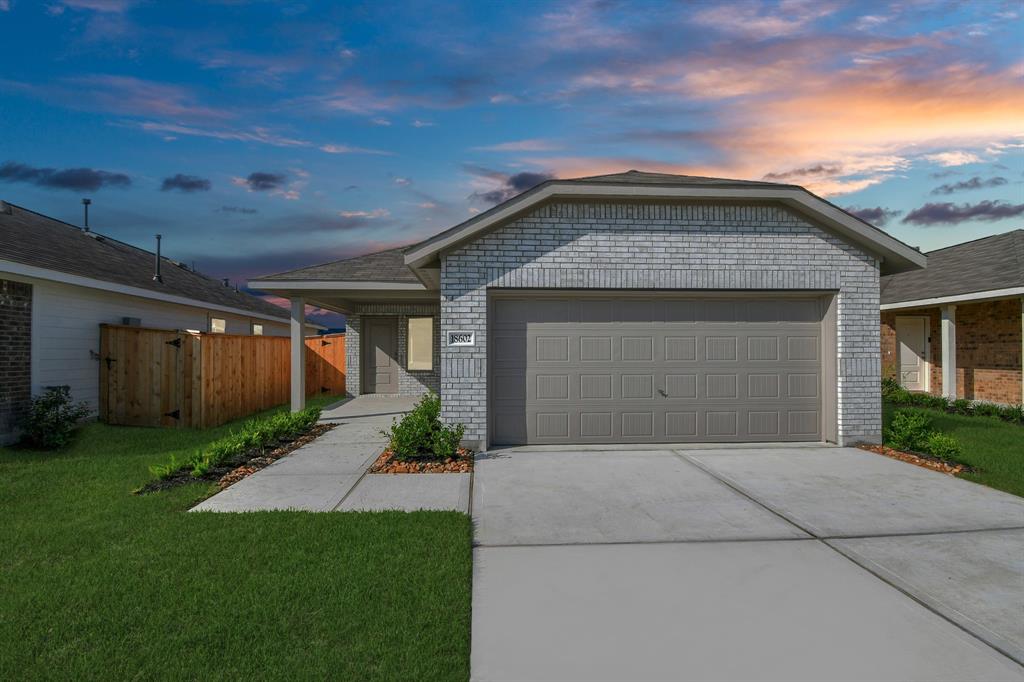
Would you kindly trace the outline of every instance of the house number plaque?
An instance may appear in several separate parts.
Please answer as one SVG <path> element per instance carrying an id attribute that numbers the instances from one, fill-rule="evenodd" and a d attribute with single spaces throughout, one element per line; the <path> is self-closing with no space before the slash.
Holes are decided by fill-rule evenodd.
<path id="1" fill-rule="evenodd" d="M 475 346 L 475 332 L 456 331 L 448 332 L 448 346 Z"/>

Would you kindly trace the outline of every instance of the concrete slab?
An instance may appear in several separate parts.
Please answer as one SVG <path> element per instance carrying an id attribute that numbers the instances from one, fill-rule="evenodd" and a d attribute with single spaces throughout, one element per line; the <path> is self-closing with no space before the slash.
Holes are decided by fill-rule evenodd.
<path id="1" fill-rule="evenodd" d="M 864 567 L 904 590 L 1024 665 L 1024 530 L 1014 530 L 838 540 L 827 542 Z"/>
<path id="2" fill-rule="evenodd" d="M 848 448 L 793 448 L 765 450 L 677 451 L 684 457 L 699 464 L 768 507 L 821 537 L 895 534 L 1024 527 L 1024 499 L 943 474 L 858 449 Z"/>
<path id="3" fill-rule="evenodd" d="M 332 475 L 361 474 L 382 451 L 382 446 L 373 444 L 352 444 L 346 447 L 342 447 L 335 443 L 326 443 L 317 439 L 288 456 L 278 460 L 258 473 L 262 476 L 300 475 Z"/>
<path id="4" fill-rule="evenodd" d="M 419 399 L 418 397 L 367 395 L 345 401 L 328 407 L 321 412 L 321 421 L 343 419 L 378 417 L 397 417 L 411 410 Z"/>
<path id="5" fill-rule="evenodd" d="M 667 451 L 641 451 L 622 450 L 594 452 L 542 452 L 490 453 L 477 457 L 473 490 L 477 542 L 484 545 L 645 542 L 690 540 L 785 539 L 808 537 L 800 530 L 738 494 L 693 465 Z"/>
<path id="6" fill-rule="evenodd" d="M 331 511 L 359 479 L 359 474 L 343 475 L 329 475 L 323 474 L 278 476 L 266 475 L 264 470 L 237 483 L 194 507 L 191 511 L 237 512 L 271 510 Z"/>
<path id="7" fill-rule="evenodd" d="M 470 474 L 368 474 L 359 482 L 340 507 L 338 511 L 371 511 L 394 510 L 408 511 L 427 510 L 458 511 L 466 514 L 469 509 Z"/>
<path id="8" fill-rule="evenodd" d="M 383 420 L 369 417 L 367 420 L 351 420 L 347 419 L 331 422 L 336 424 L 335 428 L 329 431 L 319 438 L 316 442 L 348 444 L 373 443 L 385 444 L 387 438 L 379 432 L 391 427 L 391 419 Z"/>
<path id="9" fill-rule="evenodd" d="M 480 548 L 474 554 L 472 680 L 1024 680 L 1024 669 L 815 540 L 812 541 Z"/>

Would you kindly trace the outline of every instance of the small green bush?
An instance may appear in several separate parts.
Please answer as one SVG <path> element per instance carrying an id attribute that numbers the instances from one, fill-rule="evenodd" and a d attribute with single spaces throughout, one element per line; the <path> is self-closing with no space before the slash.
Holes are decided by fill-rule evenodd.
<path id="1" fill-rule="evenodd" d="M 900 404 L 910 393 L 901 386 L 895 378 L 887 376 L 882 378 L 881 385 L 882 397 L 884 401 Z"/>
<path id="2" fill-rule="evenodd" d="M 1001 417 L 1002 413 L 1002 406 L 993 403 L 983 402 L 974 403 L 973 409 L 973 413 L 978 416 Z"/>
<path id="3" fill-rule="evenodd" d="M 956 399 L 951 402 L 949 408 L 953 412 L 963 415 L 973 415 L 973 404 L 971 400 L 965 399 Z"/>
<path id="4" fill-rule="evenodd" d="M 925 444 L 924 451 L 933 456 L 943 460 L 958 462 L 962 460 L 963 450 L 959 442 L 951 436 L 943 433 L 933 431 L 927 437 Z"/>
<path id="5" fill-rule="evenodd" d="M 897 450 L 925 451 L 928 438 L 931 433 L 931 419 L 923 413 L 905 410 L 895 412 L 889 426 L 884 433 L 885 444 Z"/>
<path id="6" fill-rule="evenodd" d="M 1001 418 L 1007 421 L 1020 424 L 1024 424 L 1024 405 L 1019 404 L 1017 405 L 1010 405 L 1002 407 Z"/>
<path id="7" fill-rule="evenodd" d="M 440 420 L 441 400 L 436 393 L 428 393 L 422 397 L 415 407 L 400 420 L 395 420 L 389 430 L 381 432 L 389 438 L 389 447 L 397 460 L 424 459 L 446 459 L 455 456 L 464 433 L 464 424 L 446 425 Z"/>
<path id="8" fill-rule="evenodd" d="M 61 448 L 69 444 L 75 430 L 83 419 L 90 413 L 86 402 L 73 403 L 69 386 L 54 386 L 47 388 L 45 394 L 32 398 L 28 413 L 21 425 L 23 429 L 22 443 L 28 447 L 42 449 L 54 449 Z"/>

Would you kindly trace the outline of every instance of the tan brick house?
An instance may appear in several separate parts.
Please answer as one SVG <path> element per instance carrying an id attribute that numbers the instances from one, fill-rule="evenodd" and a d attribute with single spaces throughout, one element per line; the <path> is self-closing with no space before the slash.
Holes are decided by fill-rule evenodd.
<path id="1" fill-rule="evenodd" d="M 1024 230 L 1017 230 L 945 248 L 928 253 L 929 268 L 881 277 L 881 345 L 883 374 L 897 379 L 906 388 L 954 398 L 964 398 L 1010 404 L 1023 403 L 1022 360 L 1024 335 Z M 956 392 L 952 391 L 955 376 Z"/>

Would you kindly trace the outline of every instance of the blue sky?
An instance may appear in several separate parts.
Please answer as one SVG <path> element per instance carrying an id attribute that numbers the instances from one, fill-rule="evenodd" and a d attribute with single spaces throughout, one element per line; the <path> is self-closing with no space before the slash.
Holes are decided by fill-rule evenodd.
<path id="1" fill-rule="evenodd" d="M 75 223 L 81 222 L 80 197 L 91 196 L 94 229 L 149 248 L 155 232 L 164 234 L 165 253 L 214 276 L 237 280 L 413 242 L 463 220 L 547 176 L 566 177 L 638 169 L 754 179 L 777 178 L 807 186 L 840 206 L 855 208 L 900 239 L 928 250 L 1024 226 L 1024 20 L 1019 2 L 784 2 L 346 3 L 230 1 L 198 3 L 119 0 L 0 0 L 0 198 Z"/>

